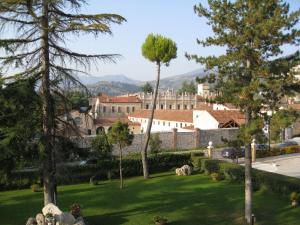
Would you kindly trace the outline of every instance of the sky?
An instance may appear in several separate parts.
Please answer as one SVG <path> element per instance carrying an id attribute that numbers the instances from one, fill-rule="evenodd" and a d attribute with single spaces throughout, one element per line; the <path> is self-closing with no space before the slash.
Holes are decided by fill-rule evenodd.
<path id="1" fill-rule="evenodd" d="M 195 70 L 204 67 L 192 61 L 188 61 L 184 55 L 186 53 L 195 53 L 199 55 L 205 56 L 213 54 L 218 55 L 222 53 L 224 49 L 216 47 L 203 48 L 196 44 L 196 38 L 203 39 L 213 34 L 204 17 L 200 18 L 193 12 L 193 6 L 200 2 L 207 6 L 206 0 L 87 0 L 88 5 L 83 8 L 83 13 L 115 13 L 125 17 L 127 21 L 121 25 L 112 25 L 113 36 L 107 35 L 101 35 L 95 39 L 93 36 L 84 36 L 70 40 L 68 47 L 81 52 L 106 54 L 108 53 L 121 54 L 122 56 L 116 64 L 110 63 L 100 63 L 96 65 L 92 65 L 90 74 L 97 76 L 123 74 L 135 80 L 155 80 L 156 72 L 155 64 L 150 62 L 143 57 L 141 51 L 141 47 L 145 40 L 148 34 L 152 33 L 156 34 L 160 34 L 171 39 L 176 42 L 178 50 L 176 59 L 172 60 L 169 67 L 163 67 L 161 73 L 162 78 L 169 76 L 181 74 Z M 300 8 L 300 0 L 289 0 L 291 11 Z M 295 51 L 295 47 L 285 46 L 284 51 L 288 54 Z M 300 24 L 296 25 L 300 28 Z"/>

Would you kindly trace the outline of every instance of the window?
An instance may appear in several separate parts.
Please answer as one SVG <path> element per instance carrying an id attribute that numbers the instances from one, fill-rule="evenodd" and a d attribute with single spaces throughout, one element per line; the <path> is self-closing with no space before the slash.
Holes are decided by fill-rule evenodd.
<path id="1" fill-rule="evenodd" d="M 178 104 L 177 107 L 178 110 L 180 110 L 180 104 Z"/>
<path id="2" fill-rule="evenodd" d="M 170 127 L 170 122 L 168 122 L 168 126 Z"/>
<path id="3" fill-rule="evenodd" d="M 176 127 L 178 127 L 178 123 L 176 123 Z"/>
<path id="4" fill-rule="evenodd" d="M 118 113 L 121 113 L 121 107 L 118 107 Z"/>
<path id="5" fill-rule="evenodd" d="M 187 127 L 187 124 L 185 124 L 185 127 Z"/>
<path id="6" fill-rule="evenodd" d="M 172 105 L 169 105 L 169 109 L 172 109 Z"/>
<path id="7" fill-rule="evenodd" d="M 160 109 L 164 109 L 164 105 L 162 103 L 160 106 Z"/>
<path id="8" fill-rule="evenodd" d="M 182 123 L 180 123 L 180 128 L 182 128 Z"/>
<path id="9" fill-rule="evenodd" d="M 163 126 L 165 126 L 165 122 L 163 122 Z"/>
<path id="10" fill-rule="evenodd" d="M 103 106 L 103 113 L 107 112 L 106 111 L 106 106 Z"/>
<path id="11" fill-rule="evenodd" d="M 111 109 L 112 113 L 116 112 L 115 111 L 115 107 L 113 105 Z"/>
<path id="12" fill-rule="evenodd" d="M 88 129 L 88 135 L 91 135 L 91 129 Z"/>
<path id="13" fill-rule="evenodd" d="M 191 105 L 191 109 L 195 108 L 194 107 L 194 105 Z"/>
<path id="14" fill-rule="evenodd" d="M 135 110 L 135 107 L 132 107 L 132 112 L 136 111 Z"/>
<path id="15" fill-rule="evenodd" d="M 146 104 L 146 109 L 149 109 L 149 104 Z"/>
<path id="16" fill-rule="evenodd" d="M 158 121 L 158 125 L 160 125 L 160 121 Z"/>
<path id="17" fill-rule="evenodd" d="M 187 105 L 184 105 L 184 109 L 186 110 L 187 109 Z"/>
<path id="18" fill-rule="evenodd" d="M 155 121 L 153 121 L 153 125 L 155 125 Z"/>
<path id="19" fill-rule="evenodd" d="M 130 108 L 128 106 L 126 109 L 127 114 L 128 113 L 130 112 Z"/>

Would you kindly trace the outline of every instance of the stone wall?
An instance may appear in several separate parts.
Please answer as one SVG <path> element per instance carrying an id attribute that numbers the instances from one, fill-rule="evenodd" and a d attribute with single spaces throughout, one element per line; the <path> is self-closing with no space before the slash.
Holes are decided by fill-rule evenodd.
<path id="1" fill-rule="evenodd" d="M 235 128 L 231 129 L 222 129 L 206 130 L 202 130 L 196 129 L 195 132 L 179 132 L 175 129 L 171 132 L 165 132 L 159 133 L 160 140 L 162 141 L 162 149 L 176 149 L 180 150 L 187 149 L 194 149 L 200 147 L 204 147 L 208 146 L 208 142 L 212 141 L 214 146 L 217 145 L 223 144 L 221 137 L 228 139 L 235 139 L 238 131 L 238 129 Z M 141 151 L 145 138 L 144 134 L 135 134 L 134 139 L 132 145 L 125 148 L 124 150 L 124 154 L 133 153 L 137 153 Z M 89 148 L 92 140 L 96 136 L 87 136 L 83 138 L 74 138 L 74 142 L 78 143 L 80 148 Z M 114 146 L 113 154 L 118 154 L 118 147 Z M 150 150 L 150 148 L 147 149 Z"/>

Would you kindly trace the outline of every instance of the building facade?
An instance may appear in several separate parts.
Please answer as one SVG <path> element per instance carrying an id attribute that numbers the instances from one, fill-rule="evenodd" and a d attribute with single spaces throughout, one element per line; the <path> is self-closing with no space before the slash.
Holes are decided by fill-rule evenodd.
<path id="1" fill-rule="evenodd" d="M 167 90 L 169 91 L 159 92 L 158 94 L 155 108 L 161 110 L 189 110 L 193 109 L 197 107 L 197 95 L 189 94 L 187 93 L 179 94 L 171 90 Z M 153 93 L 144 93 L 142 92 L 137 94 L 137 96 L 141 101 L 141 108 L 144 109 L 150 109 L 153 96 Z"/>

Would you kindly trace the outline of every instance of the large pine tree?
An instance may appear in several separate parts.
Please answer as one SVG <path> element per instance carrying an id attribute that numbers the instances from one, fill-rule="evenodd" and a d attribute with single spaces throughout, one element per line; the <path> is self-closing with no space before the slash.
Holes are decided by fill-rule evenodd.
<path id="1" fill-rule="evenodd" d="M 251 155 L 250 148 L 251 135 L 253 135 L 251 125 L 259 115 L 262 107 L 266 107 L 265 103 L 270 103 L 266 97 L 272 89 L 272 80 L 279 80 L 283 81 L 280 86 L 278 96 L 284 92 L 287 87 L 292 87 L 295 83 L 292 74 L 288 72 L 292 66 L 296 63 L 295 59 L 298 54 L 291 56 L 288 64 L 287 59 L 278 59 L 279 65 L 277 68 L 273 60 L 280 57 L 283 53 L 281 47 L 286 44 L 299 44 L 300 32 L 294 27 L 298 22 L 300 10 L 290 13 L 289 6 L 285 1 L 279 0 L 238 0 L 234 1 L 224 0 L 209 0 L 207 9 L 201 4 L 194 7 L 194 11 L 198 16 L 206 18 L 213 31 L 214 35 L 203 40 L 197 40 L 198 43 L 204 47 L 211 46 L 221 46 L 226 48 L 226 52 L 219 56 L 202 57 L 197 55 L 187 55 L 187 57 L 205 65 L 211 71 L 210 78 L 214 77 L 217 84 L 218 93 L 221 93 L 220 100 L 233 103 L 241 109 L 246 115 L 245 135 L 244 136 L 246 141 L 245 164 L 245 218 L 247 223 L 251 223 L 252 207 Z"/>
<path id="2" fill-rule="evenodd" d="M 53 102 L 53 93 L 59 94 L 64 92 L 61 89 L 61 81 L 67 80 L 73 84 L 81 84 L 76 78 L 76 74 L 80 73 L 80 69 L 87 70 L 92 63 L 98 60 L 113 61 L 117 55 L 109 54 L 101 54 L 91 55 L 72 51 L 66 47 L 66 42 L 67 38 L 73 35 L 78 36 L 82 34 L 91 34 L 96 36 L 100 34 L 111 34 L 110 24 L 121 24 L 125 19 L 119 15 L 113 14 L 101 14 L 91 15 L 79 13 L 81 6 L 87 2 L 84 0 L 0 0 L 0 28 L 2 32 L 6 31 L 6 35 L 1 35 L 0 40 L 1 46 L 4 51 L 1 50 L 0 63 L 1 67 L 6 68 L 6 72 L 15 72 L 15 74 L 6 76 L 7 82 L 34 76 L 41 84 L 40 90 L 42 102 L 43 126 L 43 132 L 42 141 L 44 149 L 43 171 L 44 191 L 44 204 L 56 201 L 55 192 L 55 154 L 54 149 L 55 121 Z"/>

